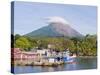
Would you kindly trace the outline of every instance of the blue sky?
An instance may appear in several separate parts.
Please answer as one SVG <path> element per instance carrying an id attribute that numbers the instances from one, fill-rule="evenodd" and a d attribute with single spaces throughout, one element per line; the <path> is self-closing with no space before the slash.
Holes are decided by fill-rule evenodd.
<path id="1" fill-rule="evenodd" d="M 45 19 L 45 18 L 50 17 L 57 16 L 61 17 L 65 19 L 69 22 L 71 27 L 75 29 L 82 34 L 86 35 L 87 34 L 96 34 L 97 32 L 97 8 L 96 6 L 92 6 L 76 5 L 61 4 L 57 4 L 43 3 L 38 3 L 28 2 L 24 2 L 16 1 L 14 5 L 14 34 L 20 34 L 22 35 L 38 29 L 44 26 L 48 25 Z"/>

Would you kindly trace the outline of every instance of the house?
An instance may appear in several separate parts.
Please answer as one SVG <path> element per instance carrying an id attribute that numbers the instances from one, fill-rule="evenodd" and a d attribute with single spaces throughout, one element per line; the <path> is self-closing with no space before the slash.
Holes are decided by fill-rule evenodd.
<path id="1" fill-rule="evenodd" d="M 37 59 L 38 55 L 36 52 L 29 52 L 21 51 L 21 49 L 19 48 L 12 48 L 11 51 L 12 51 L 11 54 L 11 58 L 15 60 L 33 60 Z"/>
<path id="2" fill-rule="evenodd" d="M 55 61 L 55 59 L 53 58 L 49 58 L 49 63 L 54 63 Z"/>

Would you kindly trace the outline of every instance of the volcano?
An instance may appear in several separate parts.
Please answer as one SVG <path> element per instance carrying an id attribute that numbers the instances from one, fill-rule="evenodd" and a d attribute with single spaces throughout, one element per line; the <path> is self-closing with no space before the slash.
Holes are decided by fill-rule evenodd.
<path id="1" fill-rule="evenodd" d="M 36 30 L 31 32 L 27 34 L 25 34 L 25 36 L 34 37 L 63 37 L 61 36 L 67 37 L 71 37 L 69 38 L 76 37 L 82 37 L 83 35 L 79 33 L 79 32 L 72 28 L 70 24 L 61 18 L 56 17 L 54 18 L 49 20 L 48 23 L 49 21 L 48 25 Z"/>

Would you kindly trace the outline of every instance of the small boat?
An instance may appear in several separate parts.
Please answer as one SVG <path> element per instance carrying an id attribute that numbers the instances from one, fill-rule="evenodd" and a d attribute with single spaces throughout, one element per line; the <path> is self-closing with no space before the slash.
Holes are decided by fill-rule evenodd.
<path id="1" fill-rule="evenodd" d="M 69 51 L 65 51 L 63 54 L 63 58 L 62 59 L 64 63 L 70 63 L 75 62 L 76 55 L 75 54 L 72 56 L 70 56 L 70 52 Z"/>
<path id="2" fill-rule="evenodd" d="M 64 61 L 65 63 L 74 62 L 74 58 L 72 57 L 64 57 Z"/>

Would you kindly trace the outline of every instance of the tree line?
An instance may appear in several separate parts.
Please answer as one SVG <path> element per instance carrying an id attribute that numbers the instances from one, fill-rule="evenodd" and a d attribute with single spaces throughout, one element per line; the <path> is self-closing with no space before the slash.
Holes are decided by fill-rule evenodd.
<path id="1" fill-rule="evenodd" d="M 90 35 L 88 34 L 82 38 L 78 38 L 72 37 L 74 38 L 69 38 L 62 36 L 64 37 L 44 37 L 40 38 L 36 37 L 32 37 L 22 36 L 18 34 L 14 35 L 16 36 L 12 36 L 15 38 L 11 41 L 15 41 L 12 43 L 14 46 L 14 48 L 21 48 L 22 50 L 29 51 L 34 48 L 38 48 L 41 49 L 46 48 L 47 50 L 48 46 L 48 45 L 52 45 L 51 48 L 53 50 L 62 51 L 66 49 L 69 49 L 71 53 L 75 53 L 80 56 L 96 56 L 97 54 L 97 36 L 95 35 Z"/>

